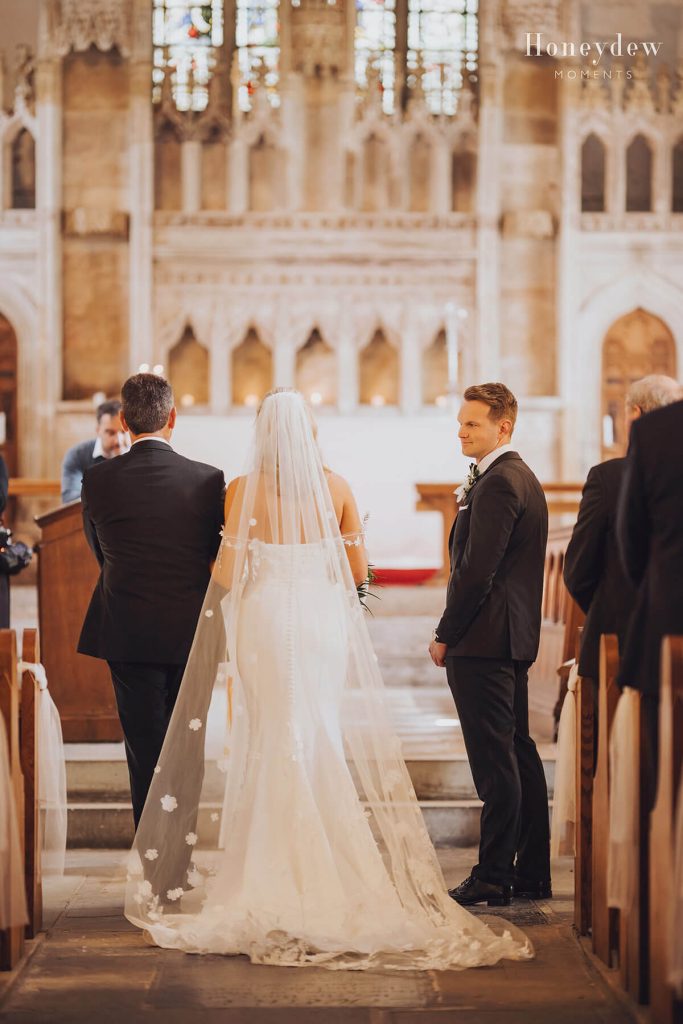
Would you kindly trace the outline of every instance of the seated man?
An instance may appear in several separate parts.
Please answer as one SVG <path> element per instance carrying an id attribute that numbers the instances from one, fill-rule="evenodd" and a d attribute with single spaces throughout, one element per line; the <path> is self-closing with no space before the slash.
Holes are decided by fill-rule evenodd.
<path id="1" fill-rule="evenodd" d="M 129 447 L 128 437 L 123 428 L 120 417 L 121 404 L 120 400 L 109 400 L 100 404 L 96 409 L 97 423 L 96 437 L 72 446 L 67 452 L 63 460 L 61 476 L 61 499 L 64 504 L 80 498 L 84 471 L 97 462 L 114 457 L 127 451 Z"/>

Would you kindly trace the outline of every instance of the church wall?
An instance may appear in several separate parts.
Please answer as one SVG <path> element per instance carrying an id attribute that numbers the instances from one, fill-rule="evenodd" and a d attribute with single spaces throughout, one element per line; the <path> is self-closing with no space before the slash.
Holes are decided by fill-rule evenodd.
<path id="1" fill-rule="evenodd" d="M 95 391 L 116 391 L 127 370 L 128 336 L 128 248 L 127 244 L 128 176 L 128 65 L 114 50 L 103 54 L 93 49 L 65 59 L 63 82 L 63 181 L 64 235 L 63 250 L 64 398 L 71 399 L 88 397 Z"/>
<path id="2" fill-rule="evenodd" d="M 558 98 L 551 62 L 544 60 L 540 65 L 532 64 L 517 55 L 508 55 L 505 73 L 502 160 L 501 286 L 500 297 L 501 329 L 501 372 L 512 389 L 526 395 L 553 395 L 557 390 L 556 371 L 556 209 L 559 180 L 559 153 L 557 147 Z"/>

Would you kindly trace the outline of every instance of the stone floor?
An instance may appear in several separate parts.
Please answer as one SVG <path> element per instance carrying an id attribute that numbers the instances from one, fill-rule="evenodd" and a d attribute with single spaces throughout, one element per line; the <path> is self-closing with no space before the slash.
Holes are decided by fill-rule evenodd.
<path id="1" fill-rule="evenodd" d="M 200 957 L 145 946 L 140 933 L 122 917 L 121 851 L 70 851 L 66 876 L 47 885 L 47 933 L 32 944 L 27 961 L 17 973 L 0 976 L 0 1020 L 12 1024 L 128 1024 L 162 1021 L 166 1024 L 434 1024 L 612 1024 L 636 1020 L 629 1006 L 607 981 L 571 931 L 571 868 L 568 861 L 557 862 L 554 872 L 556 899 L 540 903 L 518 901 L 504 913 L 528 933 L 536 948 L 536 960 L 462 972 L 335 972 L 317 968 L 295 969 L 254 966 L 244 958 Z M 439 850 L 448 884 L 459 882 L 472 862 L 473 850 Z"/>

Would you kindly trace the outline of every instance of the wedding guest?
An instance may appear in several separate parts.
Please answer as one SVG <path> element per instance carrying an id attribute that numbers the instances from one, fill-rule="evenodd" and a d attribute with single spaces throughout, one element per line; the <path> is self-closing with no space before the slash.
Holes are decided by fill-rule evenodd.
<path id="1" fill-rule="evenodd" d="M 0 628 L 9 628 L 10 624 L 10 585 L 9 576 L 5 574 L 0 574 Z M 5 510 L 8 496 L 9 478 L 7 467 L 3 456 L 0 454 L 0 518 Z"/>
<path id="2" fill-rule="evenodd" d="M 96 412 L 97 425 L 95 438 L 75 444 L 67 452 L 63 461 L 61 475 L 61 498 L 63 504 L 80 498 L 84 471 L 97 463 L 114 457 L 128 450 L 127 436 L 120 419 L 121 405 L 120 400 L 107 400 L 98 406 Z"/>
<path id="3" fill-rule="evenodd" d="M 683 634 L 683 437 L 683 400 L 657 410 L 633 423 L 617 514 L 617 537 L 624 568 L 637 592 L 636 603 L 625 637 L 624 650 L 618 683 L 641 691 L 647 741 L 647 761 L 649 800 L 651 806 L 656 786 L 661 641 L 664 636 Z"/>
<path id="4" fill-rule="evenodd" d="M 564 579 L 570 593 L 587 617 L 582 633 L 579 666 L 580 675 L 593 681 L 597 707 L 597 683 L 599 675 L 600 638 L 602 634 L 616 634 L 622 654 L 626 632 L 636 595 L 635 588 L 622 566 L 617 545 L 616 526 L 618 496 L 626 465 L 626 458 L 615 458 L 591 467 L 584 487 L 577 520 L 565 556 Z M 660 375 L 650 375 L 632 384 L 626 396 L 626 412 L 629 425 L 645 414 L 683 398 L 680 384 L 672 378 Z"/>

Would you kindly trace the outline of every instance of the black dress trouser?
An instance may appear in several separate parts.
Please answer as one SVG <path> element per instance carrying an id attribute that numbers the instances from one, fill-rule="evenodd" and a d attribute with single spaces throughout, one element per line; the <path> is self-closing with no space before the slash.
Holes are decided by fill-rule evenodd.
<path id="1" fill-rule="evenodd" d="M 547 787 L 542 763 L 534 742 L 529 733 L 528 708 L 528 662 L 449 656 L 446 660 L 447 677 L 456 705 L 476 789 L 482 803 L 479 861 L 471 873 L 485 881 L 497 884 L 511 884 L 514 874 L 531 881 L 550 880 L 549 820 Z"/>
<path id="2" fill-rule="evenodd" d="M 135 825 L 137 829 L 179 690 L 185 668 L 185 664 L 162 664 L 109 661 L 109 665 L 116 698 L 119 716 L 123 730 L 130 782 Z"/>

